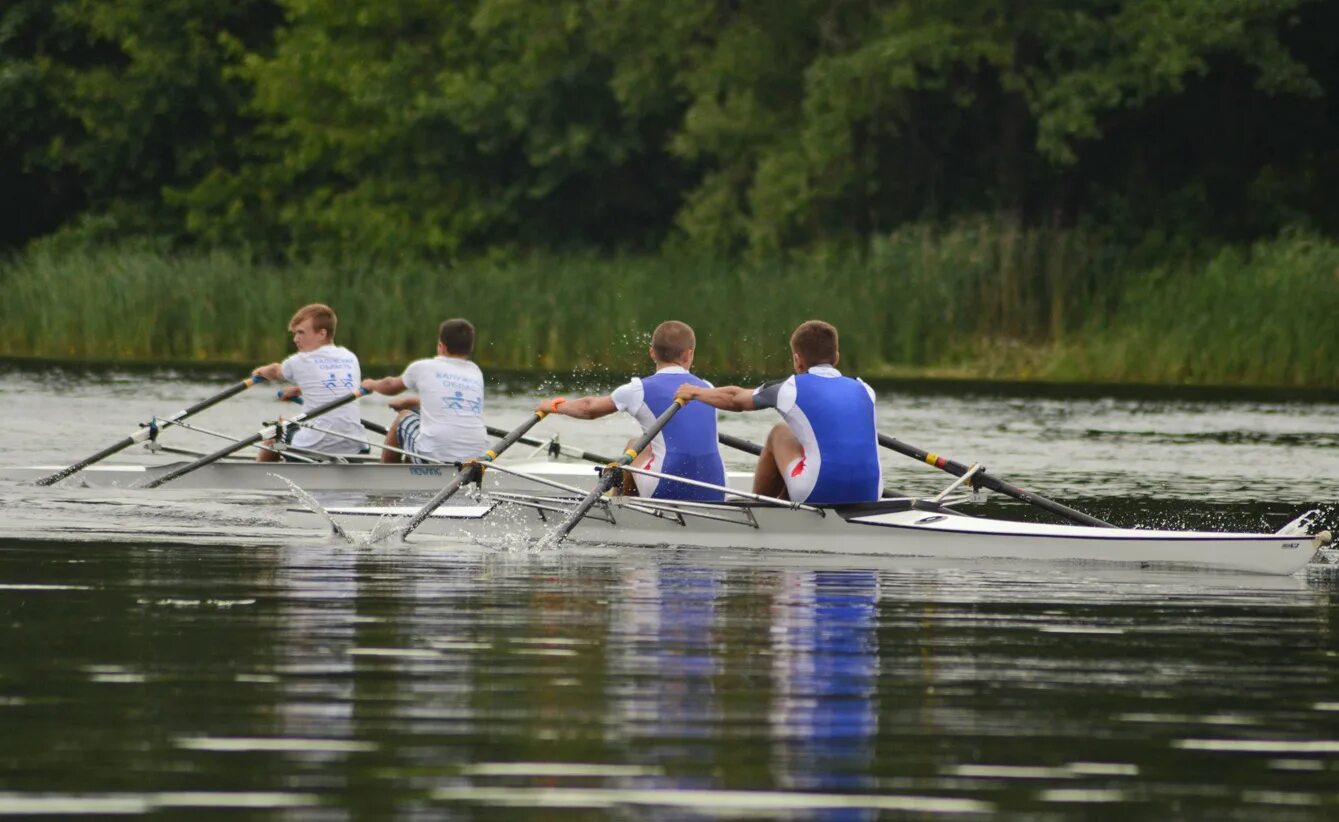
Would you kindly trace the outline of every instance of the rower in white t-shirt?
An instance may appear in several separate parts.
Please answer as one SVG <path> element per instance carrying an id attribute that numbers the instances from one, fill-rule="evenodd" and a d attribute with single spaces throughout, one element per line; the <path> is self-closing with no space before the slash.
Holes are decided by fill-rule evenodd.
<path id="1" fill-rule="evenodd" d="M 299 309 L 290 320 L 289 326 L 297 352 L 284 360 L 256 368 L 253 373 L 271 381 L 285 380 L 295 386 L 282 393 L 285 398 L 303 397 L 308 410 L 347 396 L 360 384 L 361 376 L 358 358 L 349 349 L 333 344 L 337 319 L 332 309 L 322 304 L 311 304 Z M 357 405 L 350 404 L 328 412 L 311 423 L 325 432 L 305 427 L 285 433 L 285 441 L 297 448 L 337 455 L 366 454 L 369 450 Z M 272 450 L 261 450 L 258 455 L 259 461 L 278 461 L 280 454 Z M 267 440 L 265 445 L 274 445 L 274 440 Z"/>
<path id="2" fill-rule="evenodd" d="M 410 364 L 401 375 L 362 381 L 362 387 L 387 395 L 396 395 L 408 390 L 417 393 L 417 397 L 392 401 L 391 406 L 400 412 L 388 431 L 385 444 L 410 452 L 412 462 L 423 462 L 422 457 L 445 462 L 456 462 L 479 457 L 489 448 L 483 419 L 484 385 L 482 371 L 470 360 L 475 340 L 475 329 L 466 319 L 448 319 L 439 326 L 436 358 L 418 360 Z M 382 462 L 401 462 L 401 454 L 383 449 Z"/>

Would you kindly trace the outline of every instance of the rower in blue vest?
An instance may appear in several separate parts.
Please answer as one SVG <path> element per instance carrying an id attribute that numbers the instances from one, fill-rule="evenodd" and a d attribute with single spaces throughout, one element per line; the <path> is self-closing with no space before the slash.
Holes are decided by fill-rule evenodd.
<path id="1" fill-rule="evenodd" d="M 843 376 L 836 368 L 839 360 L 837 328 L 823 321 L 810 320 L 797 327 L 790 340 L 795 374 L 784 380 L 766 383 L 753 390 L 734 386 L 712 388 L 686 383 L 675 392 L 678 399 L 698 401 L 723 410 L 744 411 L 775 407 L 785 421 L 772 428 L 756 467 L 753 492 L 813 504 L 844 504 L 878 500 L 883 492 L 878 450 L 874 391 L 861 380 Z"/>
<path id="2" fill-rule="evenodd" d="M 631 414 L 646 431 L 673 401 L 676 389 L 685 384 L 707 389 L 712 385 L 690 373 L 695 351 L 695 336 L 691 327 L 681 321 L 662 322 L 653 333 L 649 353 L 657 369 L 653 375 L 633 379 L 605 396 L 588 396 L 570 400 L 560 397 L 541 402 L 536 410 L 583 419 L 595 419 L 620 411 Z M 725 485 L 725 470 L 717 442 L 716 412 L 703 404 L 688 404 L 677 412 L 656 438 L 631 462 L 633 466 L 721 486 Z M 651 498 L 702 501 L 722 501 L 724 492 L 633 473 L 634 485 L 625 486 L 625 491 Z"/>

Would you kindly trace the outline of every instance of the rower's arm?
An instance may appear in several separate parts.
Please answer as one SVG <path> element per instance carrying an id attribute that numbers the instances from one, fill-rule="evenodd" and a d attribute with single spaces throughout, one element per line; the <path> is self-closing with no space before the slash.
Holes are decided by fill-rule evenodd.
<path id="1" fill-rule="evenodd" d="M 404 392 L 407 388 L 403 379 L 397 375 L 376 379 L 369 378 L 362 380 L 361 387 L 374 392 L 385 395 L 396 395 Z"/>
<path id="2" fill-rule="evenodd" d="M 253 375 L 261 377 L 270 382 L 277 382 L 283 380 L 282 368 L 282 364 L 278 362 L 268 364 L 258 367 L 253 370 Z"/>
<path id="3" fill-rule="evenodd" d="M 755 409 L 753 394 L 752 390 L 736 386 L 728 386 L 709 388 L 684 383 L 676 392 L 676 399 L 687 401 L 696 400 L 716 408 L 729 411 L 749 411 Z"/>
<path id="4" fill-rule="evenodd" d="M 607 396 L 589 396 L 568 400 L 564 398 L 554 398 L 540 403 L 536 410 L 546 413 L 559 414 L 581 419 L 595 419 L 614 413 L 618 410 L 612 398 Z"/>

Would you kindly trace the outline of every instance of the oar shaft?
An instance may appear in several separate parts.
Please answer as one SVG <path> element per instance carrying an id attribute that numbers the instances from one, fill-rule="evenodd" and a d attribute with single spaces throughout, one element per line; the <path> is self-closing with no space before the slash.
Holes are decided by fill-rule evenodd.
<path id="1" fill-rule="evenodd" d="M 608 457 L 560 444 L 556 445 L 558 453 L 570 458 L 593 462 L 599 464 L 607 464 L 614 461 Z M 535 447 L 548 445 L 552 445 L 552 440 L 546 441 L 530 437 L 522 437 L 516 441 L 521 444 Z M 493 426 L 485 426 L 489 436 L 503 437 L 508 433 L 504 430 Z"/>
<path id="2" fill-rule="evenodd" d="M 206 465 L 212 463 L 265 439 L 279 436 L 284 423 L 277 423 L 265 427 L 260 431 L 186 465 L 173 470 L 145 484 L 144 488 L 155 488 Z M 358 388 L 349 394 L 293 418 L 290 422 L 299 422 L 316 418 L 359 399 L 369 393 L 368 389 Z"/>
<path id="3" fill-rule="evenodd" d="M 1116 526 L 1016 486 L 983 471 L 978 471 L 972 479 L 973 485 L 977 484 L 1083 525 L 1111 528 Z M 961 476 L 970 470 L 968 466 L 908 444 L 887 435 L 879 434 L 878 439 L 880 445 L 956 476 Z"/>
<path id="4" fill-rule="evenodd" d="M 604 472 L 596 486 L 558 528 L 546 538 L 545 544 L 556 546 L 570 533 L 591 508 L 596 504 L 602 495 L 612 487 L 618 476 L 617 472 L 611 470 Z M 649 445 L 685 403 L 676 398 L 655 421 L 624 453 L 614 465 L 619 466 L 627 465 L 645 448 Z"/>
<path id="5" fill-rule="evenodd" d="M 362 426 L 367 430 L 377 434 L 384 436 L 388 434 L 388 429 L 384 426 L 364 418 L 361 421 Z"/>
<path id="6" fill-rule="evenodd" d="M 481 476 L 483 468 L 481 463 L 476 461 L 465 464 L 451 481 L 444 487 L 409 520 L 399 531 L 401 538 L 409 535 L 428 519 L 435 510 L 467 483 L 475 480 Z M 546 416 L 548 412 L 536 411 L 532 416 L 510 432 L 506 433 L 482 458 L 486 461 L 494 460 L 514 444 L 522 440 L 523 435 Z"/>
<path id="7" fill-rule="evenodd" d="M 762 446 L 745 439 L 724 433 L 718 433 L 718 443 L 736 449 L 755 456 L 760 456 L 763 450 Z"/>
<path id="8" fill-rule="evenodd" d="M 84 459 L 43 478 L 36 481 L 37 486 L 45 486 L 53 484 L 136 443 L 149 439 L 153 432 L 152 428 L 145 426 L 114 444 Z M 223 391 L 163 419 L 164 425 L 180 421 L 221 402 L 255 385 L 265 381 L 263 377 L 254 375 L 232 385 Z"/>

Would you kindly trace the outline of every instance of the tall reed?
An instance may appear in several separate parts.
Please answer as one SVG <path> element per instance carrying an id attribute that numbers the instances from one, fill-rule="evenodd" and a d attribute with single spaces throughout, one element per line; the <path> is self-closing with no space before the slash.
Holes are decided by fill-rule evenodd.
<path id="1" fill-rule="evenodd" d="M 750 376 L 786 373 L 788 332 L 800 321 L 816 317 L 833 321 L 842 332 L 843 365 L 859 374 L 946 373 L 968 376 L 1084 380 L 1333 385 L 1339 351 L 1325 324 L 1339 308 L 1339 244 L 1294 234 L 1246 250 L 1226 249 L 1205 262 L 1174 261 L 1150 270 L 1131 270 L 1130 258 L 1100 239 L 1074 232 L 1021 229 L 1000 221 L 984 220 L 944 228 L 909 226 L 858 251 L 817 250 L 764 264 L 740 264 L 706 257 L 561 255 L 438 266 L 349 261 L 272 266 L 222 252 L 175 257 L 132 249 L 58 254 L 37 250 L 0 267 L 0 354 L 88 359 L 209 360 L 250 364 L 282 357 L 289 349 L 286 321 L 296 306 L 317 301 L 330 303 L 341 317 L 338 338 L 368 362 L 397 365 L 432 353 L 437 323 L 449 316 L 468 316 L 480 330 L 476 358 L 486 367 L 590 372 L 618 376 L 645 368 L 648 334 L 661 319 L 680 318 L 697 328 L 699 371 Z"/>

